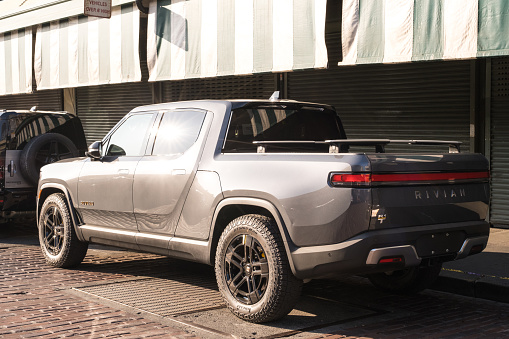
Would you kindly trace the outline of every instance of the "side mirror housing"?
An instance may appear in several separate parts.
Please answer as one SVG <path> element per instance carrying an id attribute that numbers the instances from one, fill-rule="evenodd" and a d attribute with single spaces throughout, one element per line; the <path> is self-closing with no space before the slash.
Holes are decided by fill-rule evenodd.
<path id="1" fill-rule="evenodd" d="M 93 142 L 89 147 L 87 153 L 86 151 L 86 156 L 94 160 L 95 159 L 100 159 L 101 157 L 101 151 L 102 145 L 101 141 L 95 141 L 97 142 Z"/>

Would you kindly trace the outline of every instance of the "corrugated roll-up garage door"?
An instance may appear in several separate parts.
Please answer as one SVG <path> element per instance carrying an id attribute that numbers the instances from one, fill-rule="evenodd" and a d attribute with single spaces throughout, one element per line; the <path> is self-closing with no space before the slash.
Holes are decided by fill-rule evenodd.
<path id="1" fill-rule="evenodd" d="M 163 82 L 163 101 L 170 102 L 184 100 L 209 99 L 269 99 L 272 94 L 276 89 L 276 74 L 268 73 L 266 74 L 260 74 L 245 76 L 230 76 L 211 78 L 202 78 L 172 81 Z"/>
<path id="2" fill-rule="evenodd" d="M 292 99 L 330 104 L 335 106 L 341 117 L 347 134 L 349 138 L 429 139 L 454 140 L 463 142 L 462 151 L 469 151 L 470 101 L 470 61 L 452 61 L 448 62 L 423 62 L 417 63 L 344 66 L 326 70 L 317 70 L 288 73 L 288 98 Z M 387 151 L 398 151 L 427 152 L 432 151 L 448 152 L 448 147 L 399 145 L 387 147 Z"/>
<path id="3" fill-rule="evenodd" d="M 501 226 L 509 226 L 509 58 L 503 58 L 501 59 L 492 59 L 492 80 L 491 84 L 492 88 L 491 93 L 492 97 L 491 108 L 491 142 L 490 146 L 491 150 L 490 154 L 491 166 L 491 211 L 490 220 L 493 224 Z"/>
<path id="4" fill-rule="evenodd" d="M 34 106 L 36 106 L 38 110 L 59 111 L 63 110 L 62 90 L 59 89 L 55 90 L 51 90 L 39 91 L 29 94 L 10 95 L 6 96 L 0 96 L 0 109 L 24 110 L 28 110 Z"/>
<path id="5" fill-rule="evenodd" d="M 129 83 L 114 85 L 108 85 L 78 88 L 77 91 L 77 112 L 82 122 L 84 128 L 87 144 L 90 144 L 95 141 L 101 140 L 116 123 L 131 110 L 135 107 L 152 103 L 152 96 L 151 85 L 146 82 L 141 82 L 137 83 Z"/>

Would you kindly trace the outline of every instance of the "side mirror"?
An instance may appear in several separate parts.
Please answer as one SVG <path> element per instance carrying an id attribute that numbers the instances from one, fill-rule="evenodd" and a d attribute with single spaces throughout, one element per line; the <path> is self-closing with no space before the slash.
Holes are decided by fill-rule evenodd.
<path id="1" fill-rule="evenodd" d="M 85 153 L 87 157 L 91 158 L 92 159 L 100 159 L 101 157 L 101 151 L 102 145 L 101 141 L 96 141 L 91 144 L 88 149 L 88 152 Z"/>

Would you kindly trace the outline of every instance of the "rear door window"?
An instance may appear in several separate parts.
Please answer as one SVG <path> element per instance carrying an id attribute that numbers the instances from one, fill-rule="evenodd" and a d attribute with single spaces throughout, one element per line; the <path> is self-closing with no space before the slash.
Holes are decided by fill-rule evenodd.
<path id="1" fill-rule="evenodd" d="M 179 111 L 174 111 L 164 112 L 155 141 L 152 153 L 154 155 L 160 155 L 181 154 L 188 150 L 196 141 L 201 130 L 206 113 L 205 111 L 189 110 L 183 110 Z"/>

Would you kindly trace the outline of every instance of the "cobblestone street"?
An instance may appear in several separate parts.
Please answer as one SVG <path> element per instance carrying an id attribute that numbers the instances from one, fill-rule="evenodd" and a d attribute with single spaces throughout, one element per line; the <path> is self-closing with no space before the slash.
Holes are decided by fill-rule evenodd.
<path id="1" fill-rule="evenodd" d="M 93 338 L 145 338 L 232 337 L 363 338 L 509 338 L 509 305 L 433 291 L 427 291 L 416 296 L 399 296 L 383 293 L 372 287 L 365 279 L 356 277 L 338 280 L 317 280 L 306 284 L 301 301 L 293 312 L 283 320 L 265 325 L 251 325 L 238 320 L 224 308 L 215 287 L 213 268 L 154 255 L 93 247 L 89 251 L 84 263 L 72 270 L 51 268 L 45 264 L 34 235 L 21 237 L 3 228 L 0 238 L 0 338 L 58 338 L 71 336 Z"/>

